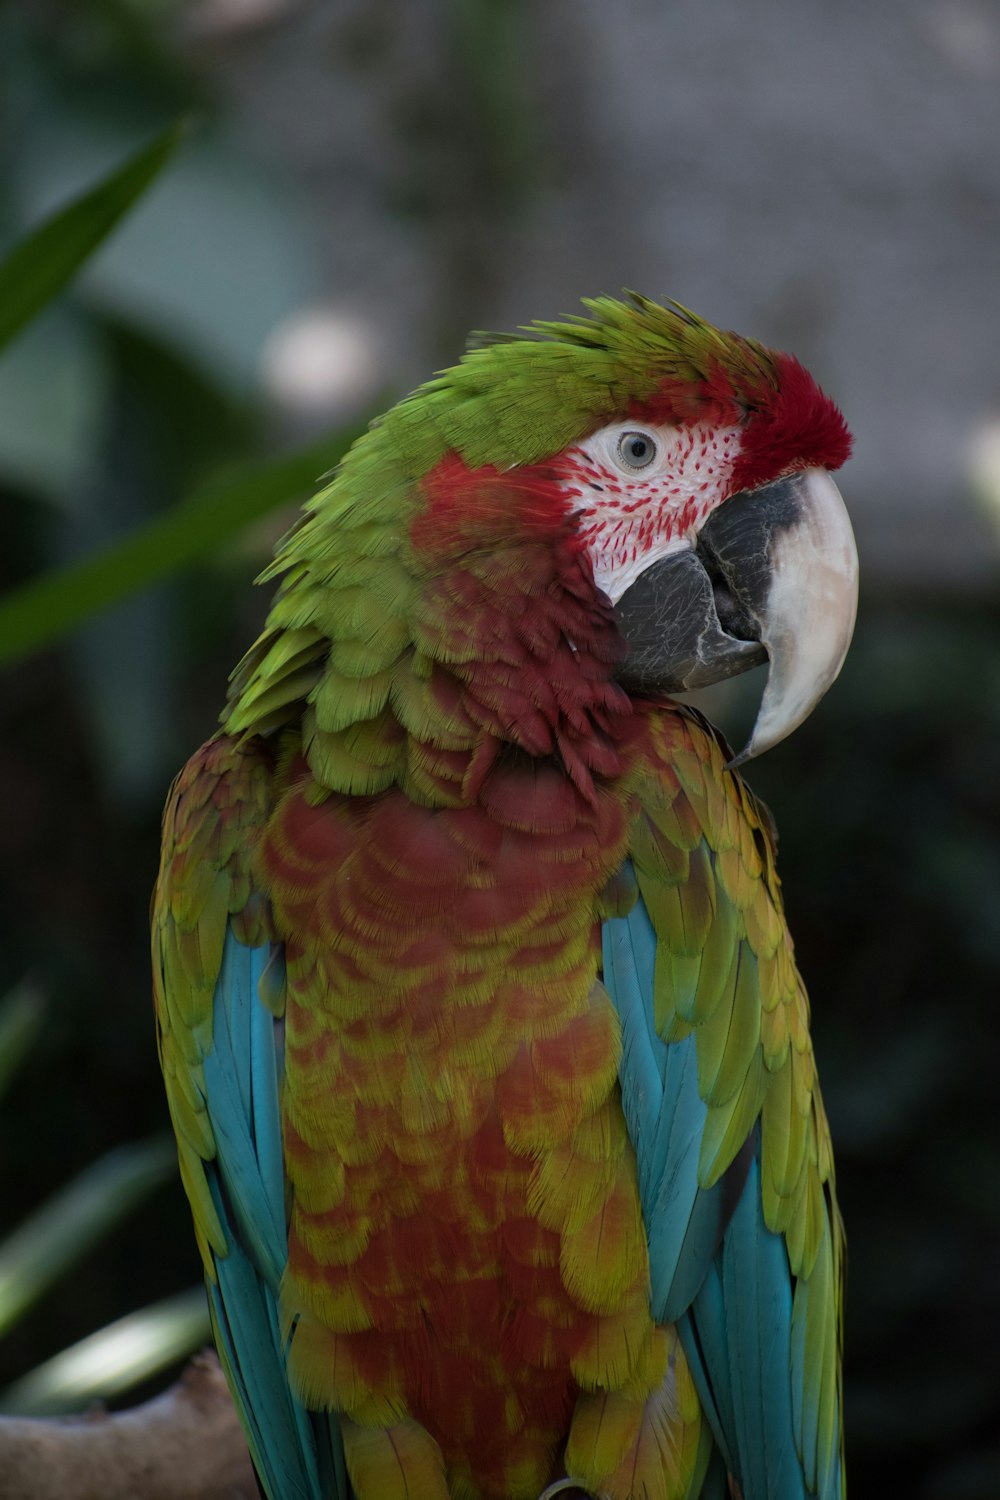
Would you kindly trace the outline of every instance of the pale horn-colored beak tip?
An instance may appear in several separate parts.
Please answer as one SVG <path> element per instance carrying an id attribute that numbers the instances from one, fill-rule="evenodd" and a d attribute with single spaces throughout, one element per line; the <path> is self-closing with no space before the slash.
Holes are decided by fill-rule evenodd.
<path id="1" fill-rule="evenodd" d="M 858 603 L 858 556 L 851 522 L 838 488 L 825 469 L 812 468 L 781 482 L 792 486 L 797 515 L 793 523 L 774 534 L 771 543 L 771 585 L 759 619 L 760 639 L 770 659 L 769 675 L 750 741 L 730 764 L 736 767 L 778 744 L 808 717 L 840 672 L 852 638 Z"/>

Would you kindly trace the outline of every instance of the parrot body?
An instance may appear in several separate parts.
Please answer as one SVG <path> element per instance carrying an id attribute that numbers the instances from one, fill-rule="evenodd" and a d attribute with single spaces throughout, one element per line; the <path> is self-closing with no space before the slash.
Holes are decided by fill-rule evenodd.
<path id="1" fill-rule="evenodd" d="M 356 445 L 270 570 L 284 578 L 261 639 L 237 670 L 222 732 L 189 761 L 170 794 L 154 913 L 154 984 L 163 1070 L 222 1356 L 260 1478 L 271 1500 L 530 1500 L 564 1480 L 615 1500 L 682 1500 L 740 1493 L 744 1500 L 831 1500 L 841 1493 L 840 1306 L 843 1254 L 829 1137 L 815 1078 L 805 999 L 782 913 L 769 824 L 712 727 L 665 693 L 771 655 L 772 675 L 751 753 L 806 713 L 787 600 L 762 573 L 744 588 L 729 554 L 742 549 L 743 501 L 770 515 L 764 550 L 787 583 L 786 535 L 817 537 L 810 510 L 823 483 L 799 478 L 843 461 L 849 443 L 839 413 L 793 360 L 636 297 L 590 304 L 593 318 L 537 327 L 541 336 L 486 345 L 394 409 Z M 836 558 L 830 578 L 805 580 L 826 616 L 838 610 Z M 693 574 L 696 539 L 712 535 L 711 561 Z M 843 536 L 824 520 L 827 552 Z"/>

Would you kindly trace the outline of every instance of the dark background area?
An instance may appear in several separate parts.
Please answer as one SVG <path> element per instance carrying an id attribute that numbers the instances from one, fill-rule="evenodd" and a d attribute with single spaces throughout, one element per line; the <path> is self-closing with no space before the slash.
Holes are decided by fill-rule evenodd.
<path id="1" fill-rule="evenodd" d="M 1000 192 L 1000 13 L 989 3 L 699 5 L 496 0 L 316 1 L 43 0 L 0 13 L 0 230 L 7 241 L 167 121 L 194 110 L 199 124 L 163 179 L 70 292 L 0 362 L 0 587 L 7 589 L 143 523 L 227 462 L 278 453 L 390 400 L 460 351 L 466 331 L 573 311 L 579 296 L 631 286 L 686 302 L 714 321 L 795 351 L 842 404 L 859 442 L 840 484 L 857 521 L 864 593 L 855 644 L 840 681 L 804 728 L 748 772 L 778 821 L 787 908 L 808 985 L 849 1240 L 846 1406 L 851 1493 L 931 1500 L 989 1500 L 1000 1493 L 1000 1146 L 996 1007 L 1000 991 L 1000 370 L 997 347 Z M 28 974 L 47 1001 L 42 1036 L 0 1106 L 0 1236 L 100 1152 L 167 1127 L 150 1022 L 147 919 L 164 789 L 185 756 L 212 731 L 229 670 L 252 638 L 266 601 L 248 586 L 290 518 L 287 509 L 254 524 L 196 568 L 101 615 L 68 641 L 4 674 L 0 713 L 0 995 Z M 195 1282 L 199 1269 L 181 1189 L 174 1181 L 90 1255 L 0 1345 L 0 1385 L 107 1321 Z"/>

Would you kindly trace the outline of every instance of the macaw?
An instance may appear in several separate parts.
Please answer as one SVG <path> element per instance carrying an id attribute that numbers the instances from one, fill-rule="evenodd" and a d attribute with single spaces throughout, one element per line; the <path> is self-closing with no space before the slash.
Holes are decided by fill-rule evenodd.
<path id="1" fill-rule="evenodd" d="M 634 294 L 586 301 L 583 315 L 475 341 L 463 358 L 374 422 L 312 502 L 262 578 L 281 580 L 262 634 L 234 672 L 221 730 L 186 763 L 169 794 L 153 913 L 154 992 L 160 1054 L 219 1350 L 268 1500 L 533 1500 L 579 1490 L 611 1500 L 830 1500 L 843 1494 L 841 1363 L 844 1249 L 827 1121 L 817 1085 L 806 999 L 783 914 L 770 817 L 737 768 L 800 724 L 838 673 L 854 627 L 858 562 L 847 511 L 831 477 L 851 449 L 844 417 L 795 358 Z M 702 714 L 671 696 L 768 661 L 768 677 L 750 742 L 736 758 Z"/>

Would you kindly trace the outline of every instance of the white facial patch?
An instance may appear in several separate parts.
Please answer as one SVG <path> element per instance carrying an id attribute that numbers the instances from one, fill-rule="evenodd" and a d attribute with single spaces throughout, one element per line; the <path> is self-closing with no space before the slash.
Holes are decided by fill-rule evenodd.
<path id="1" fill-rule="evenodd" d="M 729 493 L 732 470 L 740 450 L 742 431 L 739 427 L 717 427 L 707 423 L 679 426 L 621 422 L 598 430 L 559 457 L 561 488 L 580 517 L 580 533 L 590 551 L 595 581 L 614 603 L 653 561 L 691 545 L 705 519 Z"/>

